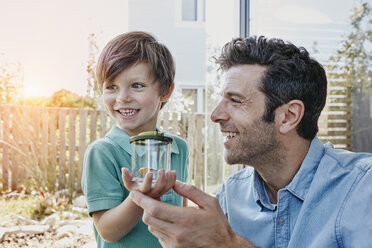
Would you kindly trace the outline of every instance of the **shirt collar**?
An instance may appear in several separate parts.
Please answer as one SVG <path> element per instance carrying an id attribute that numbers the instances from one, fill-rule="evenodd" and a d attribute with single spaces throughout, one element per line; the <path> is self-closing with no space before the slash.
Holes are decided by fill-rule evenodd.
<path id="1" fill-rule="evenodd" d="M 131 145 L 129 141 L 130 136 L 127 134 L 125 132 L 115 125 L 112 128 L 105 136 L 109 138 L 115 142 L 129 154 L 131 155 L 132 151 Z M 177 143 L 174 138 L 170 135 L 166 133 L 163 134 L 166 136 L 172 138 L 171 151 L 171 153 L 179 154 L 179 149 Z M 160 129 L 156 128 L 157 132 L 158 131 Z"/>
<path id="2" fill-rule="evenodd" d="M 318 167 L 319 163 L 322 158 L 324 154 L 324 150 L 325 150 L 324 146 L 316 136 L 312 141 L 309 148 L 308 152 L 299 169 L 295 176 L 290 183 L 286 188 L 293 194 L 299 198 L 303 201 L 305 198 L 311 184 L 316 171 Z"/>
<path id="3" fill-rule="evenodd" d="M 321 159 L 324 153 L 324 146 L 316 136 L 311 143 L 307 154 L 294 178 L 292 180 L 289 185 L 285 188 L 294 195 L 303 201 L 305 198 Z M 276 204 L 272 204 L 269 199 L 265 188 L 263 180 L 256 170 L 254 170 L 254 193 L 255 201 L 262 207 L 272 210 L 276 210 Z"/>
<path id="4" fill-rule="evenodd" d="M 254 170 L 253 180 L 254 188 L 253 186 L 254 192 L 255 201 L 260 205 L 261 209 L 264 207 L 268 209 L 273 211 L 276 209 L 276 205 L 271 203 L 265 189 L 264 182 L 262 178 L 256 170 Z"/>

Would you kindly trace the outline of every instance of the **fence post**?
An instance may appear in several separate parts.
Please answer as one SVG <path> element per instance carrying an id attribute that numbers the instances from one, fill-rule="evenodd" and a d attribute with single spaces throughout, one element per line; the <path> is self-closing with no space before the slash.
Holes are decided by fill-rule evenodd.
<path id="1" fill-rule="evenodd" d="M 189 124 L 187 132 L 187 141 L 189 148 L 189 183 L 192 183 L 193 179 L 195 180 L 194 176 L 195 158 L 195 148 L 194 150 L 195 144 L 195 138 L 193 134 L 194 134 L 195 128 L 195 114 L 191 114 L 189 115 L 188 116 L 188 124 Z"/>
<path id="2" fill-rule="evenodd" d="M 96 139 L 97 133 L 96 135 L 97 129 L 96 130 L 97 122 L 97 111 L 90 111 L 90 143 L 92 143 L 95 139 L 96 141 Z"/>
<path id="3" fill-rule="evenodd" d="M 68 187 L 71 192 L 71 194 L 74 189 L 75 175 L 75 166 L 76 146 L 76 134 L 75 130 L 76 114 L 76 110 L 70 108 L 69 113 L 69 157 L 68 178 Z"/>
<path id="4" fill-rule="evenodd" d="M 50 113 L 49 138 L 50 142 L 49 143 L 50 153 L 48 154 L 51 168 L 50 173 L 51 184 L 49 185 L 52 187 L 51 190 L 54 191 L 56 186 L 57 178 L 57 174 L 56 176 L 57 170 L 57 141 L 56 132 L 57 114 L 58 109 L 49 109 Z"/>
<path id="5" fill-rule="evenodd" d="M 59 148 L 59 189 L 65 189 L 66 185 L 66 109 L 60 109 L 59 114 L 58 126 L 59 128 L 59 143 L 60 141 Z"/>
<path id="6" fill-rule="evenodd" d="M 4 190 L 8 189 L 9 185 L 9 170 L 10 150 L 8 145 L 6 145 L 10 143 L 10 136 L 9 138 L 10 130 L 10 125 L 9 121 L 10 115 L 10 111 L 9 106 L 5 105 L 2 108 L 2 116 L 1 114 L 3 121 L 3 135 L 4 143 L 6 143 L 2 145 L 3 152 L 2 161 L 2 172 L 3 188 Z"/>
<path id="7" fill-rule="evenodd" d="M 12 134 L 13 142 L 10 143 L 15 147 L 19 147 L 19 130 L 17 130 L 17 124 L 19 124 L 18 127 L 21 124 L 16 122 L 19 120 L 19 116 L 18 110 L 15 106 L 11 106 L 10 112 L 12 113 L 11 123 L 12 129 Z M 18 177 L 18 165 L 17 161 L 19 156 L 18 151 L 12 149 L 12 153 L 13 155 L 11 158 L 12 163 L 11 170 L 11 190 L 14 191 L 17 189 Z"/>
<path id="8" fill-rule="evenodd" d="M 86 148 L 86 138 L 87 118 L 87 110 L 83 109 L 80 109 L 79 112 L 80 121 L 79 128 L 80 129 L 79 134 L 79 154 L 78 159 L 79 157 L 78 170 L 78 182 L 76 186 L 76 190 L 79 194 L 80 193 L 82 192 L 81 185 L 81 181 L 83 169 L 83 165 L 84 155 Z"/>
<path id="9" fill-rule="evenodd" d="M 107 115 L 105 111 L 100 111 L 100 138 L 103 138 L 105 135 L 107 131 L 106 128 Z"/>
<path id="10" fill-rule="evenodd" d="M 168 112 L 164 112 L 163 114 L 162 123 L 162 127 L 165 132 L 169 132 L 169 114 Z"/>
<path id="11" fill-rule="evenodd" d="M 196 127 L 194 131 L 195 132 L 195 141 L 194 145 L 195 145 L 196 156 L 196 160 L 194 165 L 196 170 L 195 173 L 195 186 L 205 191 L 204 186 L 204 179 L 205 181 L 204 174 L 204 152 L 203 148 L 204 144 L 203 139 L 203 134 L 202 132 L 204 124 L 204 115 L 200 114 L 196 114 Z"/>

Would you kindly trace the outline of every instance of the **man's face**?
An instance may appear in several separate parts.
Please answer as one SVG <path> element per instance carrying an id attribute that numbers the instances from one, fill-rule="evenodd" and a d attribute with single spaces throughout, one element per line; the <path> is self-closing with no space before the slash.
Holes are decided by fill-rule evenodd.
<path id="1" fill-rule="evenodd" d="M 254 166 L 254 164 L 265 160 L 264 156 L 267 155 L 279 146 L 276 136 L 275 124 L 264 122 L 262 118 L 265 112 L 265 95 L 258 89 L 261 84 L 261 79 L 265 70 L 265 66 L 253 65 L 239 65 L 231 68 L 227 71 L 225 84 L 222 91 L 222 99 L 215 108 L 211 116 L 212 121 L 220 124 L 221 131 L 225 138 L 224 142 L 225 150 L 225 159 L 228 164 L 246 164 Z"/>

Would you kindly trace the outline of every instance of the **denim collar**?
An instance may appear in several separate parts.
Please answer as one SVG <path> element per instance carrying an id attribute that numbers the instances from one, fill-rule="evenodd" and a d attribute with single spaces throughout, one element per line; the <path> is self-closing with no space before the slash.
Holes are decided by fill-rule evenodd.
<path id="1" fill-rule="evenodd" d="M 324 155 L 325 150 L 324 146 L 316 136 L 312 141 L 309 148 L 308 152 L 305 158 L 302 163 L 300 168 L 290 183 L 286 188 L 294 195 L 303 201 L 305 200 L 306 196 L 314 177 L 315 173 L 318 168 L 320 161 Z"/>
<path id="2" fill-rule="evenodd" d="M 305 199 L 320 161 L 322 159 L 324 152 L 324 146 L 316 136 L 311 142 L 309 149 L 298 171 L 292 180 L 285 188 L 287 190 L 302 201 Z M 254 193 L 255 201 L 261 206 L 274 211 L 276 208 L 276 204 L 272 204 L 269 199 L 265 188 L 263 180 L 256 170 L 254 172 L 254 183 L 253 181 L 254 189 Z"/>
<path id="3" fill-rule="evenodd" d="M 254 188 L 254 193 L 255 201 L 256 201 L 258 205 L 260 205 L 262 211 L 263 206 L 264 207 L 270 210 L 274 211 L 276 208 L 276 204 L 272 204 L 270 201 L 265 188 L 263 179 L 262 178 L 256 170 L 254 170 L 253 180 L 255 181 L 253 182 Z"/>

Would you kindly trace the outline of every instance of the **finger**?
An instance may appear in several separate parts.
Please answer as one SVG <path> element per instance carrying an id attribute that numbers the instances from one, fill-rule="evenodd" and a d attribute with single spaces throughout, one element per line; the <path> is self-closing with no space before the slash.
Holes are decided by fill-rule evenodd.
<path id="1" fill-rule="evenodd" d="M 170 222 L 174 222 L 175 220 L 179 219 L 179 216 L 182 216 L 185 208 L 180 207 L 171 205 L 154 199 L 140 192 L 136 191 L 131 191 L 130 196 L 129 194 L 130 199 L 134 202 L 139 206 L 144 209 L 145 212 L 151 216 L 162 220 Z"/>
<path id="2" fill-rule="evenodd" d="M 143 222 L 148 225 L 148 230 L 155 236 L 159 239 L 159 241 L 162 245 L 162 247 L 175 247 L 175 245 L 179 245 L 177 246 L 178 248 L 180 244 L 179 242 L 181 237 L 184 236 L 185 238 L 185 230 L 182 225 L 180 227 L 179 223 L 173 223 L 169 222 L 156 218 L 153 217 L 145 212 L 144 213 L 143 218 Z M 194 246 L 184 246 L 180 245 L 183 247 L 196 247 Z"/>
<path id="3" fill-rule="evenodd" d="M 171 244 L 175 244 L 175 241 L 169 237 L 165 234 L 161 232 L 156 229 L 155 229 L 150 226 L 149 226 L 148 230 L 156 237 L 158 238 L 159 242 L 163 248 L 172 247 L 174 247 L 174 245 L 172 246 Z"/>
<path id="4" fill-rule="evenodd" d="M 159 244 L 160 242 L 161 247 L 166 248 L 171 247 L 173 246 L 169 245 L 170 241 L 171 241 L 173 240 L 170 240 L 164 235 L 160 232 L 154 231 L 152 232 L 150 231 L 154 236 L 158 238 Z M 173 243 L 175 242 L 171 242 Z"/>
<path id="5" fill-rule="evenodd" d="M 196 187 L 192 185 L 186 184 L 179 181 L 176 181 L 174 186 L 173 188 L 177 194 L 178 194 L 190 200 L 196 204 L 201 208 L 208 208 L 210 205 L 211 201 L 215 202 L 212 196 L 209 195 L 200 190 Z"/>
<path id="6" fill-rule="evenodd" d="M 176 171 L 167 171 L 166 174 L 166 184 L 161 193 L 161 195 L 163 195 L 167 193 L 174 185 L 176 180 Z"/>
<path id="7" fill-rule="evenodd" d="M 169 180 L 169 184 L 168 182 L 170 188 L 171 188 L 175 185 L 176 179 L 176 172 L 177 171 L 173 170 L 169 172 L 169 178 L 170 176 Z"/>
<path id="8" fill-rule="evenodd" d="M 127 168 L 122 168 L 122 179 L 125 187 L 129 190 L 131 190 L 133 187 L 134 182 L 132 181 L 133 177 L 133 174 L 132 176 Z"/>
<path id="9" fill-rule="evenodd" d="M 166 177 L 165 172 L 162 168 L 161 170 L 159 170 L 157 175 L 158 177 L 154 185 L 151 190 L 151 193 L 149 195 L 153 197 L 158 197 L 160 195 L 164 188 L 166 184 Z"/>
<path id="10" fill-rule="evenodd" d="M 166 229 L 167 230 L 171 230 L 173 229 L 173 225 L 172 223 L 165 220 L 154 217 L 145 211 L 142 217 L 143 222 L 149 226 L 152 230 L 156 230 L 160 231 L 164 233 Z"/>
<path id="11" fill-rule="evenodd" d="M 165 244 L 174 243 L 175 231 L 177 228 L 175 224 L 156 218 L 153 217 L 145 212 L 144 211 L 143 219 L 142 217 L 144 223 L 148 225 L 148 230 L 155 236 Z M 166 248 L 169 245 L 165 245 Z"/>
<path id="12" fill-rule="evenodd" d="M 141 186 L 141 192 L 146 193 L 150 191 L 152 186 L 152 180 L 153 176 L 152 172 L 148 172 L 145 176 L 144 180 Z"/>

